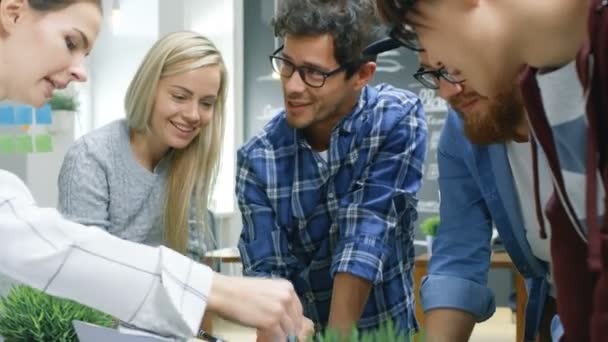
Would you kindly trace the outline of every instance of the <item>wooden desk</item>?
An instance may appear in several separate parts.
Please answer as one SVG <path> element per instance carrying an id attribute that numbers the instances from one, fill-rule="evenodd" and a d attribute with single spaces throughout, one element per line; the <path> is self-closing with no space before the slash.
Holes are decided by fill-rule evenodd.
<path id="1" fill-rule="evenodd" d="M 527 299 L 527 292 L 524 280 L 515 267 L 507 253 L 502 252 L 492 254 L 490 264 L 490 269 L 503 268 L 512 269 L 515 273 L 516 309 L 516 342 L 523 341 L 524 335 L 524 325 L 525 307 Z M 421 304 L 419 291 L 422 278 L 427 274 L 427 270 L 429 259 L 429 254 L 423 254 L 415 258 L 414 281 L 414 288 L 416 307 L 416 316 L 419 321 L 420 327 L 422 328 L 424 319 L 424 315 Z M 418 341 L 418 336 L 416 336 L 414 341 Z"/>
<path id="2" fill-rule="evenodd" d="M 240 255 L 239 251 L 237 247 L 228 247 L 207 252 L 203 258 L 203 262 L 208 265 L 212 265 L 219 262 L 222 263 L 240 263 L 241 261 Z"/>

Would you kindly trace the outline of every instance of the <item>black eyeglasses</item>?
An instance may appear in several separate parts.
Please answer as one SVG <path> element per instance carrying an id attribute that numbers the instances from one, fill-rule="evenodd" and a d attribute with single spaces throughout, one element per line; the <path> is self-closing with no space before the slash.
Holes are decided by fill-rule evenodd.
<path id="1" fill-rule="evenodd" d="M 405 47 L 411 50 L 418 52 L 424 51 L 420 43 L 417 35 L 413 27 L 407 24 L 398 24 L 391 29 L 389 33 L 390 37 Z"/>
<path id="2" fill-rule="evenodd" d="M 431 69 L 427 69 L 420 67 L 413 77 L 421 83 L 424 87 L 435 90 L 439 88 L 441 78 L 452 84 L 462 84 L 465 80 L 456 75 L 450 74 L 444 66 L 436 70 Z"/>
<path id="3" fill-rule="evenodd" d="M 292 62 L 285 58 L 275 55 L 283 49 L 283 45 L 273 53 L 270 57 L 269 55 L 272 69 L 282 77 L 290 78 L 296 70 L 304 83 L 313 88 L 320 88 L 325 84 L 326 79 L 345 70 L 350 64 L 345 64 L 331 71 L 327 72 L 308 66 L 297 66 Z"/>

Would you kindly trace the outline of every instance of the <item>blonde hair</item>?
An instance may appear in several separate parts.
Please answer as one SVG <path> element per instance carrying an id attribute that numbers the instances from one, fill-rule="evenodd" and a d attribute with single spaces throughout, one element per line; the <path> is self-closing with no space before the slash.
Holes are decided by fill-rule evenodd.
<path id="1" fill-rule="evenodd" d="M 157 85 L 161 78 L 208 66 L 219 66 L 221 81 L 212 119 L 208 125 L 202 128 L 199 134 L 186 148 L 173 151 L 166 188 L 163 221 L 165 242 L 167 246 L 183 254 L 186 254 L 189 235 L 189 218 L 191 205 L 195 210 L 195 221 L 201 239 L 213 238 L 211 232 L 207 235 L 202 231 L 207 215 L 207 210 L 217 173 L 224 129 L 224 114 L 227 86 L 227 73 L 223 59 L 219 51 L 210 40 L 194 32 L 176 32 L 167 35 L 156 42 L 146 55 L 128 89 L 125 99 L 128 127 L 141 134 L 148 134 L 150 130 L 151 113 L 153 109 Z"/>

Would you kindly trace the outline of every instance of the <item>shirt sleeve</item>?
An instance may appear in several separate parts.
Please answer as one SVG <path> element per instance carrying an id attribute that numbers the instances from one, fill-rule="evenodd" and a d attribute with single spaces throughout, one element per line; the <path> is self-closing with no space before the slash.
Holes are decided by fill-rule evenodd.
<path id="1" fill-rule="evenodd" d="M 427 130 L 422 106 L 419 100 L 415 102 L 384 104 L 375 115 L 384 115 L 382 138 L 377 134 L 371 134 L 359 145 L 359 149 L 377 149 L 363 173 L 363 177 L 355 182 L 348 194 L 340 200 L 338 215 L 339 240 L 331 267 L 332 276 L 339 272 L 352 274 L 376 284 L 382 283 L 383 266 L 388 258 L 387 240 L 395 236 L 396 227 L 406 224 L 408 229 L 412 229 L 415 216 L 414 211 L 416 203 L 415 196 L 421 185 L 423 163 L 425 155 Z M 374 147 L 380 140 L 382 145 Z"/>
<path id="2" fill-rule="evenodd" d="M 307 267 L 294 256 L 289 247 L 286 228 L 278 225 L 270 200 L 257 176 L 249 156 L 240 151 L 237 158 L 237 181 L 236 190 L 239 206 L 242 216 L 243 227 L 239 243 L 239 247 L 244 268 L 243 271 L 245 275 L 284 278 L 297 282 L 297 273 L 303 271 Z"/>
<path id="3" fill-rule="evenodd" d="M 156 332 L 160 335 L 187 338 L 196 334 L 205 310 L 213 274 L 210 269 L 164 247 L 155 248 L 119 239 L 98 228 L 91 229 L 65 219 L 56 210 L 37 207 L 29 191 L 20 179 L 10 173 L 0 170 L 0 271 L 14 279 L 54 295 L 71 299 L 107 313 L 140 329 Z"/>
<path id="4" fill-rule="evenodd" d="M 440 308 L 450 308 L 470 312 L 479 322 L 489 318 L 495 311 L 494 295 L 487 285 L 487 281 L 491 252 L 490 240 L 492 232 L 492 220 L 478 184 L 473 176 L 472 171 L 466 164 L 462 154 L 468 151 L 463 131 L 458 129 L 459 120 L 454 113 L 450 113 L 443 129 L 438 148 L 439 186 L 441 195 L 440 214 L 440 224 L 433 245 L 433 252 L 429 265 L 429 271 L 421 286 L 421 300 L 424 311 Z"/>
<path id="5" fill-rule="evenodd" d="M 107 176 L 96 159 L 89 155 L 86 141 L 82 139 L 71 146 L 64 159 L 58 178 L 58 187 L 59 193 L 58 210 L 67 218 L 71 220 L 82 224 L 86 226 L 95 226 L 107 230 L 111 228 L 111 224 L 109 218 L 109 193 Z"/>

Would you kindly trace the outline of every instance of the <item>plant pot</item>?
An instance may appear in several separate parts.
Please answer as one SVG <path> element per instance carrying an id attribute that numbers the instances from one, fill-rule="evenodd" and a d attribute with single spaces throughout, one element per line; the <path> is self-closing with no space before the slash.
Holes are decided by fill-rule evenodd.
<path id="1" fill-rule="evenodd" d="M 52 113 L 52 123 L 47 128 L 48 133 L 54 134 L 61 133 L 69 132 L 73 130 L 76 112 L 72 111 L 64 110 L 53 110 Z"/>

